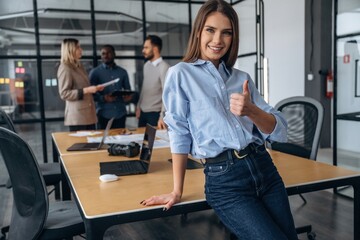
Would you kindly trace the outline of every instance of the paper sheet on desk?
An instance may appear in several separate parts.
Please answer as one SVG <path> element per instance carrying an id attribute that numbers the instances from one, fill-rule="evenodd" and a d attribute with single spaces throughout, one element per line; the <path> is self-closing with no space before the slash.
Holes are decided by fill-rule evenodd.
<path id="1" fill-rule="evenodd" d="M 155 140 L 153 148 L 155 149 L 158 148 L 166 148 L 170 147 L 170 143 L 171 142 L 160 139 L 156 139 L 158 140 Z"/>
<path id="2" fill-rule="evenodd" d="M 138 143 L 141 145 L 143 141 L 144 135 L 145 134 L 133 134 L 129 135 L 118 135 L 110 136 L 106 137 L 105 142 L 107 144 L 115 144 L 113 143 L 120 144 L 128 144 L 133 141 Z M 154 143 L 154 148 L 161 148 L 170 147 L 169 142 L 161 139 L 157 139 Z M 87 140 L 89 143 L 92 142 L 100 142 L 102 138 L 103 137 L 88 137 Z"/>
<path id="3" fill-rule="evenodd" d="M 79 131 L 75 133 L 70 133 L 69 136 L 81 137 L 90 136 L 101 134 L 102 132 L 85 131 L 84 131 Z M 100 140 L 99 143 L 101 140 L 100 138 Z"/>
<path id="4" fill-rule="evenodd" d="M 110 144 L 114 143 L 121 144 L 127 144 L 132 141 L 138 142 L 142 142 L 143 138 L 144 138 L 144 134 L 132 134 L 130 135 L 121 135 L 107 136 L 105 140 L 105 143 Z M 103 137 L 88 137 L 87 140 L 89 143 L 94 142 L 100 142 L 102 138 Z"/>
<path id="5" fill-rule="evenodd" d="M 169 141 L 168 131 L 166 130 L 157 130 L 156 134 L 156 138 L 157 137 L 161 139 L 169 142 L 170 140 Z"/>

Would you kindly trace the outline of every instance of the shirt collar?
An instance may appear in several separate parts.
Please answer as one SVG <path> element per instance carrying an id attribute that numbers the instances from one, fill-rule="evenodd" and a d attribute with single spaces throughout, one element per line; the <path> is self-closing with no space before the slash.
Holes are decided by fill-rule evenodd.
<path id="1" fill-rule="evenodd" d="M 228 68 L 225 63 L 224 61 L 221 61 L 219 66 L 219 70 L 221 67 L 222 69 L 227 75 L 228 76 L 232 75 L 231 74 L 231 68 Z"/>
<path id="2" fill-rule="evenodd" d="M 231 69 L 226 67 L 225 62 L 221 60 L 220 64 L 219 65 L 219 70 L 222 71 L 224 71 L 229 77 L 231 74 Z M 197 59 L 195 62 L 189 63 L 195 65 L 200 65 L 210 63 L 210 61 L 206 61 L 202 59 Z"/>
<path id="3" fill-rule="evenodd" d="M 111 69 L 116 67 L 116 64 L 115 61 L 112 67 L 110 67 L 104 63 L 102 63 L 102 67 L 106 69 Z"/>
<path id="4" fill-rule="evenodd" d="M 163 58 L 161 57 L 153 61 L 149 61 L 153 64 L 153 66 L 157 67 L 155 66 L 159 65 L 163 60 Z"/>

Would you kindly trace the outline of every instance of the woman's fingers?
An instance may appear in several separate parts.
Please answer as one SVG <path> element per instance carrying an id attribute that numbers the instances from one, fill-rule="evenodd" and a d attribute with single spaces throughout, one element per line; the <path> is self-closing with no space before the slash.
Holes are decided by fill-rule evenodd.
<path id="1" fill-rule="evenodd" d="M 161 205 L 165 205 L 164 208 L 164 210 L 166 210 L 170 209 L 173 205 L 179 201 L 179 199 L 175 199 L 177 198 L 172 194 L 164 194 L 157 196 L 153 196 L 140 202 L 140 204 L 145 205 L 143 206 Z"/>

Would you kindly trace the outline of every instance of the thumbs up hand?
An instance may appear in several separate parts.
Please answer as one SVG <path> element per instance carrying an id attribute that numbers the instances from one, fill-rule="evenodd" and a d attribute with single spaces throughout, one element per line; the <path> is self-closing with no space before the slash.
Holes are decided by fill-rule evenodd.
<path id="1" fill-rule="evenodd" d="M 251 97 L 248 84 L 248 80 L 244 80 L 246 81 L 243 84 L 243 92 L 241 93 L 235 93 L 231 94 L 230 99 L 230 111 L 234 114 L 238 116 L 248 116 L 251 112 L 251 111 L 253 104 L 251 101 Z"/>

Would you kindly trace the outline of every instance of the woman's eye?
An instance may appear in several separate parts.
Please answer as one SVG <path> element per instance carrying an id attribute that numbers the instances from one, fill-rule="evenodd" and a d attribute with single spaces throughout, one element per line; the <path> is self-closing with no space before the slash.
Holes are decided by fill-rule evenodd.
<path id="1" fill-rule="evenodd" d="M 206 31 L 212 33 L 214 32 L 214 29 L 210 28 L 207 28 Z"/>
<path id="2" fill-rule="evenodd" d="M 233 33 L 230 31 L 226 31 L 222 34 L 229 36 L 232 36 Z"/>

